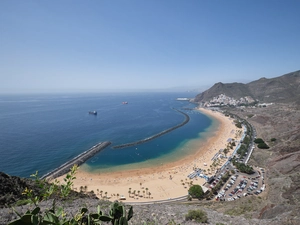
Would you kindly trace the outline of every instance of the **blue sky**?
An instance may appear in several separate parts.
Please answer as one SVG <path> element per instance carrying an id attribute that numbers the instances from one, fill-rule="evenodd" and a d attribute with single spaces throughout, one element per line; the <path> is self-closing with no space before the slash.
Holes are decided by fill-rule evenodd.
<path id="1" fill-rule="evenodd" d="M 264 77 L 271 78 L 300 69 L 300 0 L 235 0 L 187 0 L 127 0 L 113 1 L 96 0 L 82 1 L 66 0 L 60 1 L 0 0 L 0 92 L 32 92 L 137 90 L 164 89 L 169 90 L 175 87 L 181 87 L 185 89 L 209 87 L 218 82 L 228 83 L 237 81 L 246 83 Z"/>

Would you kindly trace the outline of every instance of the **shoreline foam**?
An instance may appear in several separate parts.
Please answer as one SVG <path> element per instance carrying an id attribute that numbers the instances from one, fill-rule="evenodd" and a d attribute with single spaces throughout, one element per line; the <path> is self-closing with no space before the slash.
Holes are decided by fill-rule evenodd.
<path id="1" fill-rule="evenodd" d="M 188 155 L 181 159 L 174 162 L 169 162 L 163 163 L 154 167 L 142 168 L 106 173 L 95 172 L 91 173 L 86 171 L 84 166 L 78 170 L 74 184 L 74 189 L 78 191 L 87 189 L 87 191 L 93 190 L 96 195 L 100 198 L 106 197 L 112 200 L 119 200 L 122 195 L 125 199 L 124 202 L 139 202 L 165 200 L 179 197 L 187 195 L 187 191 L 191 181 L 187 176 L 193 171 L 194 167 L 204 169 L 209 176 L 213 175 L 209 172 L 213 156 L 221 149 L 225 148 L 229 138 L 235 138 L 238 130 L 231 119 L 218 112 L 214 112 L 206 109 L 199 109 L 202 113 L 218 121 L 218 128 L 205 140 L 200 142 L 194 141 L 187 144 L 192 145 L 196 145 L 197 151 L 193 154 Z M 204 178 L 193 179 L 193 184 L 198 184 L 202 185 L 206 182 Z M 225 159 L 219 163 L 224 163 Z M 59 180 L 64 179 L 60 176 Z M 136 195 L 131 194 L 135 191 Z M 231 151 L 228 156 L 233 152 Z"/>

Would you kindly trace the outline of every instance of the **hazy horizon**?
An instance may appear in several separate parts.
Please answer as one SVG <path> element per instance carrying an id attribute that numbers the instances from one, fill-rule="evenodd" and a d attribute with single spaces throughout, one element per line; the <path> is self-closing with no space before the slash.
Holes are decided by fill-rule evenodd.
<path id="1" fill-rule="evenodd" d="M 96 1 L 32 1 L 12 0 L 14 1 L 0 1 L 0 93 L 83 92 L 102 92 L 117 91 L 121 92 L 144 91 L 202 91 L 218 82 L 226 83 L 237 82 L 246 83 L 263 77 L 271 78 L 299 70 L 300 54 L 300 13 L 300 1 L 293 0 L 285 1 L 270 1 L 266 0 L 244 1 L 233 0 L 227 1 L 195 1 L 166 0 L 140 1 L 136 0 L 115 2 L 106 0 Z"/>

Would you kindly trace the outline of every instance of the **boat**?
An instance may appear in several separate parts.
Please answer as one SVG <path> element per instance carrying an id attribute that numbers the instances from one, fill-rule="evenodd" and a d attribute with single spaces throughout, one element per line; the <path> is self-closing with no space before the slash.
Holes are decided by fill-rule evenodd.
<path id="1" fill-rule="evenodd" d="M 89 114 L 96 115 L 97 115 L 97 111 L 89 111 Z"/>
<path id="2" fill-rule="evenodd" d="M 128 102 L 126 101 L 124 102 L 121 103 L 123 104 L 128 104 Z"/>

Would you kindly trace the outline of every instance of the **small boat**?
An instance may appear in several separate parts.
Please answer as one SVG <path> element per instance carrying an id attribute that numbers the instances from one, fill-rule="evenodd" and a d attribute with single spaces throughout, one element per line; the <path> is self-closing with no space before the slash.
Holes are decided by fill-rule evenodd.
<path id="1" fill-rule="evenodd" d="M 97 115 L 97 111 L 89 111 L 89 114 L 96 115 Z"/>
<path id="2" fill-rule="evenodd" d="M 121 103 L 123 104 L 128 104 L 128 102 L 126 101 L 124 102 Z"/>

